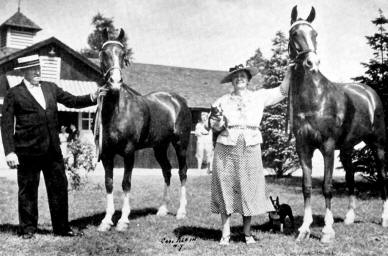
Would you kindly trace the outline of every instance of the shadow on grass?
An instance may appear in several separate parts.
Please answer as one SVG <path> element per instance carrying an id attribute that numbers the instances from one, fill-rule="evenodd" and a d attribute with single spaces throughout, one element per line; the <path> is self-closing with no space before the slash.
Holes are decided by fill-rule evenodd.
<path id="1" fill-rule="evenodd" d="M 105 212 L 100 212 L 102 213 L 97 213 L 91 216 L 88 216 L 76 219 L 71 221 L 70 225 L 78 228 L 79 229 L 85 229 L 88 225 L 97 226 L 101 223 L 102 220 L 105 216 Z M 144 217 L 148 215 L 154 215 L 158 212 L 156 208 L 145 208 L 141 209 L 132 209 L 129 218 L 130 220 L 139 218 Z M 113 223 L 117 223 L 117 222 L 121 216 L 121 211 L 115 211 L 115 212 L 112 218 Z"/>
<path id="2" fill-rule="evenodd" d="M 185 236 L 190 236 L 204 240 L 219 241 L 222 234 L 220 229 L 215 229 L 204 227 L 182 226 L 177 228 L 173 231 L 175 235 L 178 239 Z M 287 218 L 285 225 L 283 235 L 297 237 L 297 229 L 303 224 L 303 216 L 294 216 L 295 224 L 293 228 L 291 224 Z M 241 226 L 232 226 L 231 229 L 231 241 L 240 242 L 244 242 L 243 227 Z M 252 231 L 258 231 L 266 233 L 273 233 L 271 223 L 267 222 L 259 225 L 252 225 Z M 311 228 L 324 226 L 324 216 L 320 215 L 313 215 L 313 222 Z M 338 217 L 334 219 L 334 223 L 343 222 L 343 219 Z M 312 234 L 310 238 L 319 240 L 321 238 L 317 236 Z M 280 233 L 278 230 L 276 233 Z"/>
<path id="3" fill-rule="evenodd" d="M 375 183 L 369 182 L 363 179 L 359 178 L 355 182 L 356 195 L 359 199 L 364 200 L 368 200 L 371 198 L 380 198 L 381 193 L 381 189 L 379 185 Z M 284 176 L 286 177 L 277 177 L 274 175 L 267 175 L 266 178 L 266 183 L 270 186 L 271 184 L 278 185 L 286 187 L 293 187 L 302 189 L 302 177 Z M 339 178 L 338 180 L 334 179 L 332 183 L 333 191 L 333 196 L 338 197 L 347 197 L 348 195 L 346 183 L 344 178 Z M 313 194 L 322 194 L 323 177 L 318 178 L 312 178 L 312 182 Z"/>
<path id="4" fill-rule="evenodd" d="M 0 227 L 0 233 L 9 233 L 13 235 L 18 235 L 19 233 L 19 225 L 12 224 L 8 224 L 8 223 L 6 224 L 1 224 Z M 39 234 L 44 235 L 52 233 L 52 231 L 44 229 L 41 229 L 39 227 L 36 233 Z"/>

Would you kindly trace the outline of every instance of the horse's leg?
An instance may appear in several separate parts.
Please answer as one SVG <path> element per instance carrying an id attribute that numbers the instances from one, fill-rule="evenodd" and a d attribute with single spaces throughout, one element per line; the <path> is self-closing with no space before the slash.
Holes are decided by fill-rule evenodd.
<path id="1" fill-rule="evenodd" d="M 321 151 L 323 156 L 324 162 L 324 177 L 323 192 L 325 199 L 326 208 L 325 219 L 325 225 L 322 230 L 323 234 L 321 238 L 321 242 L 328 243 L 332 241 L 335 237 L 335 232 L 333 228 L 334 220 L 333 215 L 331 210 L 332 188 L 332 178 L 334 163 L 334 141 L 330 140 L 324 144 L 324 148 Z"/>
<path id="2" fill-rule="evenodd" d="M 157 214 L 159 216 L 166 216 L 168 213 L 169 193 L 170 184 L 171 176 L 171 165 L 168 159 L 167 154 L 168 144 L 166 145 L 164 144 L 157 147 L 154 147 L 154 152 L 156 159 L 160 165 L 161 166 L 164 179 L 165 182 L 163 196 L 162 204 L 159 208 Z"/>
<path id="3" fill-rule="evenodd" d="M 346 175 L 345 173 L 346 183 L 348 188 L 349 200 L 348 210 L 346 214 L 344 222 L 346 226 L 354 223 L 355 217 L 356 200 L 355 195 L 355 185 L 354 172 L 352 164 L 351 151 L 353 149 L 341 149 L 340 155 L 340 159 L 343 165 Z"/>
<path id="4" fill-rule="evenodd" d="M 302 186 L 304 199 L 304 212 L 303 223 L 299 229 L 298 228 L 299 234 L 296 240 L 300 241 L 308 239 L 310 235 L 310 226 L 313 221 L 312 214 L 311 201 L 312 183 L 312 179 L 311 175 L 312 171 L 312 163 L 313 149 L 307 147 L 308 143 L 301 142 L 296 144 L 297 146 L 300 145 L 298 150 L 297 149 L 301 165 L 303 172 L 303 182 Z"/>
<path id="5" fill-rule="evenodd" d="M 385 147 L 384 142 L 382 142 L 382 141 L 378 139 L 372 143 L 369 144 L 373 151 L 375 156 L 377 170 L 378 176 L 378 182 L 381 188 L 381 197 L 384 203 L 383 205 L 382 220 L 382 226 L 384 227 L 388 227 L 388 203 L 387 198 L 388 186 L 388 182 L 387 175 L 385 169 Z"/>
<path id="6" fill-rule="evenodd" d="M 113 163 L 113 156 L 104 156 L 102 157 L 102 161 L 105 171 L 105 184 L 107 195 L 106 197 L 107 199 L 106 213 L 104 218 L 101 222 L 98 228 L 98 231 L 104 232 L 110 230 L 111 226 L 113 225 L 112 218 L 115 211 L 113 195 Z"/>
<path id="7" fill-rule="evenodd" d="M 187 203 L 186 192 L 187 170 L 186 153 L 187 155 L 187 145 L 182 145 L 184 144 L 179 141 L 177 142 L 173 142 L 173 145 L 175 149 L 177 156 L 179 168 L 179 175 L 181 183 L 180 200 L 180 205 L 177 212 L 177 219 L 182 219 L 186 217 L 186 207 Z"/>
<path id="8" fill-rule="evenodd" d="M 124 193 L 123 198 L 122 212 L 121 217 L 118 222 L 116 228 L 116 230 L 122 232 L 128 229 L 129 223 L 129 218 L 128 218 L 131 210 L 130 205 L 129 197 L 131 186 L 131 180 L 132 172 L 134 164 L 134 154 L 133 152 L 124 156 L 124 172 L 122 184 L 122 188 Z"/>

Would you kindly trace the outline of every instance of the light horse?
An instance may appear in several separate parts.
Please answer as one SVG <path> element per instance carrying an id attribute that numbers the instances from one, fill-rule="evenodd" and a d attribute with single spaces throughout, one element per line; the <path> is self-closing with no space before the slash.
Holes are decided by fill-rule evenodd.
<path id="1" fill-rule="evenodd" d="M 293 132 L 296 138 L 296 148 L 303 171 L 304 214 L 303 223 L 299 230 L 298 240 L 303 240 L 308 238 L 310 234 L 310 226 L 313 221 L 311 203 L 312 181 L 311 177 L 313 152 L 316 148 L 322 153 L 324 161 L 324 178 L 323 191 L 326 206 L 325 225 L 323 229 L 322 242 L 330 242 L 336 237 L 332 226 L 334 221 L 331 209 L 333 164 L 334 160 L 334 150 L 339 148 L 341 161 L 346 172 L 346 179 L 349 195 L 349 204 L 344 223 L 349 224 L 353 223 L 355 218 L 354 171 L 352 164 L 351 154 L 354 146 L 362 141 L 373 149 L 378 167 L 378 176 L 382 192 L 381 196 L 384 202 L 382 217 L 382 223 L 383 227 L 388 227 L 388 209 L 387 194 L 388 184 L 385 169 L 385 147 L 386 139 L 384 117 L 382 102 L 373 89 L 365 85 L 350 83 L 334 83 L 328 80 L 319 70 L 319 59 L 317 55 L 317 45 L 316 41 L 317 33 L 311 24 L 315 17 L 315 10 L 312 8 L 307 20 L 297 19 L 297 10 L 296 5 L 291 12 L 291 27 L 289 33 L 289 45 L 290 57 L 295 65 L 292 69 L 291 76 L 290 99 L 290 119 Z"/>
<path id="2" fill-rule="evenodd" d="M 134 155 L 136 150 L 152 147 L 156 158 L 162 169 L 165 184 L 162 203 L 158 210 L 157 214 L 162 216 L 168 214 L 169 191 L 171 175 L 171 165 L 167 156 L 167 150 L 171 142 L 176 152 L 179 166 L 179 175 L 181 183 L 180 204 L 176 217 L 180 219 L 186 217 L 186 188 L 187 170 L 186 155 L 190 137 L 191 125 L 191 113 L 185 99 L 174 93 L 160 92 L 155 92 L 142 96 L 122 81 L 122 70 L 127 60 L 125 47 L 123 43 L 124 32 L 121 28 L 118 38 L 109 41 L 107 30 L 102 31 L 104 43 L 100 51 L 100 61 L 104 79 L 102 85 L 109 89 L 106 95 L 99 99 L 95 125 L 95 137 L 99 156 L 102 161 L 105 171 L 105 184 L 107 195 L 107 201 L 106 214 L 99 227 L 98 231 L 108 231 L 113 224 L 112 217 L 115 211 L 113 196 L 113 176 L 114 158 L 117 153 L 124 158 L 124 173 L 122 183 L 122 188 L 124 193 L 123 200 L 122 213 L 115 230 L 124 231 L 128 228 L 130 209 L 129 195 L 131 186 L 131 177 L 134 164 Z"/>

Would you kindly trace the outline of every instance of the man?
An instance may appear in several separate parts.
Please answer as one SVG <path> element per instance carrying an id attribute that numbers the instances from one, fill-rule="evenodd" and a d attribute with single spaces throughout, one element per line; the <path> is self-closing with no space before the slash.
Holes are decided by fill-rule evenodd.
<path id="1" fill-rule="evenodd" d="M 42 169 L 47 190 L 50 211 L 54 235 L 62 236 L 74 236 L 80 234 L 73 231 L 70 227 L 68 221 L 68 207 L 67 182 L 57 129 L 58 125 L 57 102 L 61 103 L 68 107 L 81 108 L 95 104 L 96 98 L 100 95 L 106 95 L 106 89 L 99 89 L 90 95 L 76 96 L 64 91 L 54 83 L 40 81 L 40 64 L 38 55 L 32 55 L 18 59 L 17 69 L 22 71 L 24 78 L 22 82 L 16 86 L 9 89 L 4 101 L 2 116 L 1 129 L 6 160 L 10 168 L 17 168 L 18 192 L 18 205 L 20 232 L 21 236 L 25 239 L 33 238 L 37 230 L 38 216 L 38 190 L 40 173 Z"/>
<path id="2" fill-rule="evenodd" d="M 195 132 L 194 132 L 197 138 L 196 149 L 197 166 L 198 170 L 200 170 L 203 162 L 203 157 L 206 156 L 207 170 L 210 175 L 211 171 L 211 164 L 213 151 L 212 138 L 212 131 L 207 128 L 208 113 L 204 112 L 201 112 L 201 120 L 197 123 L 195 128 Z"/>

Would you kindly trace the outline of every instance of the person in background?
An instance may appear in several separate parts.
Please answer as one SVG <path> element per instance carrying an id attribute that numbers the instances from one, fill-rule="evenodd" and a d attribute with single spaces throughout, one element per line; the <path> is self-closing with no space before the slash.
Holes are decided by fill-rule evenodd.
<path id="1" fill-rule="evenodd" d="M 211 166 L 213 150 L 212 139 L 212 131 L 207 127 L 208 117 L 208 113 L 204 112 L 201 112 L 201 117 L 200 121 L 196 124 L 195 131 L 195 136 L 197 137 L 196 150 L 197 167 L 199 171 L 200 170 L 202 166 L 204 156 L 205 156 L 207 165 L 207 169 L 208 173 L 211 173 Z"/>
<path id="2" fill-rule="evenodd" d="M 67 150 L 68 152 L 67 145 L 67 141 L 69 134 L 65 131 L 68 129 L 64 126 L 61 126 L 61 130 L 59 134 L 60 144 L 61 151 L 64 158 L 68 157 L 67 156 Z"/>
<path id="3" fill-rule="evenodd" d="M 1 132 L 7 164 L 11 168 L 17 168 L 19 226 L 19 232 L 23 239 L 30 239 L 34 237 L 37 230 L 38 218 L 38 189 L 41 170 L 43 173 L 47 192 L 52 224 L 54 235 L 63 236 L 74 236 L 82 234 L 71 230 L 68 219 L 68 183 L 65 172 L 64 160 L 60 148 L 60 141 L 57 128 L 58 124 L 57 102 L 71 108 L 81 108 L 96 104 L 96 100 L 99 95 L 106 95 L 106 89 L 99 88 L 94 92 L 81 96 L 75 96 L 63 90 L 54 83 L 40 80 L 40 63 L 38 54 L 17 59 L 17 65 L 15 69 L 20 69 L 24 77 L 21 83 L 9 89 L 4 100 L 1 124 Z"/>
<path id="4" fill-rule="evenodd" d="M 281 85 L 275 88 L 252 91 L 247 89 L 248 82 L 259 72 L 256 68 L 239 65 L 229 70 L 229 74 L 220 83 L 232 83 L 233 91 L 221 97 L 213 104 L 209 122 L 211 128 L 218 133 L 214 153 L 213 168 L 211 186 L 211 212 L 221 214 L 222 232 L 221 245 L 228 245 L 230 238 L 230 217 L 232 213 L 240 213 L 243 218 L 243 229 L 246 244 L 256 243 L 251 233 L 251 217 L 274 210 L 265 193 L 265 179 L 262 166 L 261 151 L 262 136 L 259 128 L 264 108 L 268 106 L 279 102 L 286 97 L 288 92 L 290 71 L 288 71 Z"/>
<path id="5" fill-rule="evenodd" d="M 76 141 L 79 137 L 79 132 L 74 124 L 71 124 L 70 127 L 69 135 L 67 141 L 68 142 L 72 142 Z"/>

